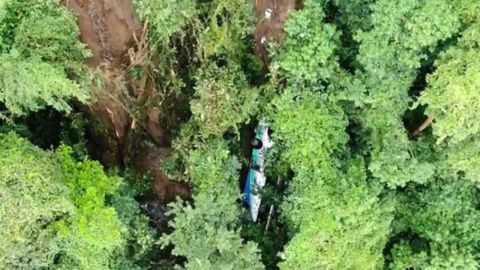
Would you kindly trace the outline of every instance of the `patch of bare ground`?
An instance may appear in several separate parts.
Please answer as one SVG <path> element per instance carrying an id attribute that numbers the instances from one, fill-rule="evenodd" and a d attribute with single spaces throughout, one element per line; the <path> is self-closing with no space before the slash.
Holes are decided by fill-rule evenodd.
<path id="1" fill-rule="evenodd" d="M 265 66 L 268 66 L 269 60 L 268 61 L 267 44 L 269 42 L 281 42 L 284 37 L 284 33 L 283 26 L 288 17 L 289 12 L 301 6 L 301 0 L 253 0 L 254 4 L 257 21 L 256 29 L 254 34 L 255 38 L 255 49 L 257 54 L 261 59 Z"/>
<path id="2" fill-rule="evenodd" d="M 148 104 L 149 98 L 156 94 L 151 67 L 147 64 L 149 55 L 146 37 L 146 29 L 142 24 L 135 13 L 132 2 L 128 0 L 65 0 L 61 2 L 77 15 L 81 41 L 87 45 L 94 55 L 85 62 L 90 68 L 99 70 L 102 78 L 103 84 L 92 90 L 96 103 L 84 108 L 96 127 L 90 130 L 91 143 L 90 152 L 103 163 L 108 166 L 124 166 L 127 161 L 138 173 L 146 173 L 152 177 L 152 190 L 163 200 L 167 202 L 173 200 L 175 196 L 188 197 L 189 189 L 185 183 L 171 182 L 161 169 L 161 164 L 170 152 L 169 138 L 166 131 L 167 127 L 160 109 L 154 104 Z M 143 76 L 134 77 L 131 72 L 133 68 L 140 70 Z"/>

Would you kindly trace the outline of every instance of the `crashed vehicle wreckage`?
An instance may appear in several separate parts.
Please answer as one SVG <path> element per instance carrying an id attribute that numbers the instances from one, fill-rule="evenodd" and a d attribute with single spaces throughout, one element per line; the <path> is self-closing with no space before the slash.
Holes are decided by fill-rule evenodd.
<path id="1" fill-rule="evenodd" d="M 257 221 L 258 214 L 261 202 L 261 196 L 260 192 L 263 188 L 266 182 L 266 178 L 264 174 L 264 159 L 267 151 L 274 145 L 269 136 L 269 124 L 262 120 L 256 127 L 255 137 L 251 142 L 253 148 L 251 158 L 250 167 L 248 173 L 243 195 L 244 195 L 244 200 L 249 208 L 251 217 L 254 223 Z"/>

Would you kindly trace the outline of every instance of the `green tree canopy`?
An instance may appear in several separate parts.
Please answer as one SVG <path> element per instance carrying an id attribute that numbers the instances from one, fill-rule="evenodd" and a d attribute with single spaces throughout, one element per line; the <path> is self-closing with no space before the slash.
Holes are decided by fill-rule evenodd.
<path id="1" fill-rule="evenodd" d="M 82 62 L 89 54 L 84 45 L 78 41 L 79 32 L 74 15 L 55 0 L 32 1 L 28 0 L 7 0 L 2 2 L 0 9 L 0 100 L 5 106 L 8 112 L 0 112 L 4 116 L 20 116 L 37 111 L 48 106 L 62 112 L 71 112 L 71 107 L 68 102 L 73 99 L 85 104 L 89 100 L 88 88 L 84 87 L 86 83 L 85 70 Z"/>
<path id="2" fill-rule="evenodd" d="M 107 196 L 124 201 L 124 207 L 132 206 L 132 202 L 125 201 L 129 197 L 121 194 L 119 188 L 123 185 L 121 177 L 107 176 L 98 162 L 87 160 L 79 162 L 72 157 L 72 149 L 62 146 L 56 153 L 43 151 L 13 134 L 0 135 L 0 136 L 0 195 L 3 202 L 0 206 L 0 222 L 3 228 L 0 234 L 2 239 L 0 263 L 0 268 L 13 269 L 37 269 L 41 268 L 76 269 L 116 269 L 117 261 L 121 260 L 132 265 L 136 262 L 132 254 L 128 254 L 126 249 L 131 247 L 140 248 L 131 238 L 131 234 L 141 232 L 137 237 L 145 240 L 144 247 L 152 246 L 151 233 L 146 227 L 146 220 L 139 219 L 140 212 L 129 211 L 130 219 L 123 219 L 118 216 L 116 209 L 108 204 Z"/>

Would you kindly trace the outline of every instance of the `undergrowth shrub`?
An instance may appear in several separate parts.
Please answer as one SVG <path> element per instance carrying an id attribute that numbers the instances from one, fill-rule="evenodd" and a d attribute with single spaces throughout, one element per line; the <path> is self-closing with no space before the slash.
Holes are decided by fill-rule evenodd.
<path id="1" fill-rule="evenodd" d="M 1 53 L 0 80 L 0 102 L 4 104 L 7 110 L 0 113 L 5 116 L 20 116 L 50 106 L 62 112 L 68 113 L 72 110 L 69 101 L 74 99 L 85 104 L 89 99 L 89 75 L 82 63 L 90 54 L 78 40 L 79 32 L 74 15 L 56 0 L 43 0 L 39 1 L 23 0 L 7 0 L 0 7 L 0 42 Z"/>
<path id="2" fill-rule="evenodd" d="M 153 233 L 149 228 L 146 218 L 141 215 L 132 194 L 121 192 L 123 181 L 120 177 L 107 175 L 99 163 L 87 159 L 79 161 L 72 157 L 72 149 L 64 145 L 55 152 L 44 151 L 11 133 L 0 135 L 0 195 L 4 202 L 0 206 L 1 239 L 0 268 L 11 269 L 25 268 L 30 269 L 46 268 L 67 269 L 118 269 L 119 264 L 130 265 L 132 269 L 145 263 L 145 257 L 154 244 Z M 122 208 L 117 211 L 114 206 Z"/>

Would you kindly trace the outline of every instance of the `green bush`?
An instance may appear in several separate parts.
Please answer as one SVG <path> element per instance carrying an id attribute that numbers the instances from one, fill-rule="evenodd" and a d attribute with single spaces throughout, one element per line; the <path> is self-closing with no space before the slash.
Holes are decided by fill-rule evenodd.
<path id="1" fill-rule="evenodd" d="M 78 41 L 79 32 L 74 15 L 64 7 L 56 0 L 33 1 L 29 0 L 7 0 L 0 8 L 0 102 L 5 105 L 7 112 L 0 112 L 3 116 L 21 116 L 49 106 L 59 111 L 68 113 L 72 110 L 68 102 L 73 99 L 85 104 L 88 100 L 88 77 L 82 62 L 90 55 L 83 44 Z"/>
<path id="2" fill-rule="evenodd" d="M 440 42 L 449 38 L 459 30 L 460 22 L 454 8 L 450 3 L 443 1 L 418 1 L 407 0 L 403 1 L 376 1 L 372 7 L 372 27 L 370 31 L 357 33 L 356 40 L 360 42 L 358 60 L 365 70 L 362 78 L 366 86 L 367 94 L 367 105 L 364 109 L 360 120 L 364 130 L 363 136 L 368 137 L 371 145 L 371 161 L 369 168 L 373 175 L 391 187 L 404 186 L 408 181 L 425 182 L 433 175 L 433 167 L 429 164 L 417 160 L 411 153 L 412 145 L 407 136 L 407 132 L 403 126 L 402 117 L 411 102 L 408 91 L 416 76 L 416 69 L 421 66 L 421 61 L 428 57 L 428 50 L 432 50 Z M 453 13 L 444 17 L 440 11 Z"/>
<path id="3" fill-rule="evenodd" d="M 239 163 L 230 153 L 225 142 L 219 139 L 200 144 L 187 155 L 185 162 L 186 172 L 195 190 L 194 203 L 185 204 L 179 201 L 171 205 L 174 218 L 170 223 L 174 231 L 170 234 L 162 236 L 162 241 L 165 246 L 169 244 L 174 244 L 173 255 L 184 256 L 187 260 L 185 269 L 263 269 L 256 244 L 251 242 L 244 242 L 239 233 L 239 209 L 235 202 L 240 196 L 237 183 Z"/>
<path id="4" fill-rule="evenodd" d="M 470 108 L 478 108 L 480 105 L 480 96 L 477 91 L 480 86 L 480 78 L 477 76 L 480 71 L 480 44 L 479 40 L 480 22 L 464 32 L 464 36 L 460 41 L 460 45 L 451 48 L 442 53 L 436 63 L 436 71 L 428 77 L 428 87 L 422 94 L 418 103 L 428 105 L 427 109 L 427 113 L 435 117 L 435 121 L 433 124 L 433 132 L 438 139 L 438 144 L 446 140 L 451 144 L 459 143 L 467 138 L 480 132 L 480 126 L 476 120 L 478 117 L 478 111 Z"/>
<path id="5" fill-rule="evenodd" d="M 79 35 L 79 31 L 74 14 L 62 6 L 51 4 L 43 9 L 31 11 L 27 17 L 23 19 L 16 30 L 13 46 L 23 57 L 28 58 L 34 57 L 50 63 L 61 65 L 71 65 L 75 64 L 81 66 L 81 64 L 90 54 L 85 45 L 78 40 Z"/>
<path id="6" fill-rule="evenodd" d="M 9 115 L 20 116 L 27 114 L 29 112 L 35 112 L 48 106 L 50 106 L 59 111 L 68 113 L 72 110 L 67 101 L 74 98 L 83 103 L 87 102 L 89 98 L 87 91 L 81 88 L 79 84 L 67 78 L 65 72 L 60 68 L 37 59 L 20 59 L 15 50 L 12 55 L 4 55 L 0 56 L 0 102 L 4 103 L 7 109 Z"/>
<path id="7" fill-rule="evenodd" d="M 258 90 L 252 87 L 248 84 L 244 75 L 240 68 L 236 66 L 223 68 L 219 68 L 215 66 L 209 66 L 204 69 L 199 71 L 195 95 L 191 102 L 191 109 L 193 116 L 193 121 L 198 125 L 199 131 L 203 136 L 207 137 L 211 135 L 218 137 L 222 136 L 227 131 L 232 130 L 238 133 L 238 126 L 242 123 L 248 121 L 249 117 L 256 111 L 258 104 Z"/>
<path id="8" fill-rule="evenodd" d="M 285 25 L 286 39 L 275 53 L 275 61 L 272 66 L 288 79 L 288 83 L 297 88 L 302 88 L 302 86 L 307 86 L 314 90 L 324 90 L 324 82 L 331 81 L 335 77 L 337 77 L 340 70 L 337 62 L 338 58 L 336 52 L 339 41 L 339 34 L 334 25 L 321 22 L 326 17 L 321 4 L 314 1 L 306 1 L 304 9 L 298 11 L 292 12 Z"/>
<path id="9" fill-rule="evenodd" d="M 134 2 L 137 11 L 141 19 L 147 22 L 151 25 L 153 31 L 153 35 L 160 39 L 163 42 L 168 42 L 168 39 L 175 34 L 179 34 L 181 30 L 195 19 L 198 11 L 195 1 L 189 0 L 182 0 L 178 1 L 174 0 L 135 0 Z"/>
<path id="10" fill-rule="evenodd" d="M 61 254 L 62 246 L 55 226 L 58 221 L 75 213 L 75 206 L 68 198 L 68 188 L 62 183 L 63 179 L 60 168 L 53 153 L 46 153 L 12 134 L 0 135 L 0 197 L 2 201 L 0 205 L 0 222 L 2 230 L 0 230 L 0 269 L 35 269 L 52 267 L 57 254 Z"/>
<path id="11" fill-rule="evenodd" d="M 43 151 L 13 134 L 0 135 L 0 194 L 3 202 L 0 207 L 0 222 L 3 229 L 0 233 L 1 239 L 0 268 L 31 269 L 47 268 L 70 269 L 118 269 L 119 262 L 133 266 L 143 261 L 143 257 L 153 245 L 152 233 L 148 227 L 146 219 L 141 216 L 138 206 L 130 195 L 120 193 L 120 188 L 123 184 L 120 177 L 106 175 L 101 165 L 97 162 L 86 160 L 79 162 L 72 157 L 72 150 L 68 147 L 63 146 L 56 153 Z M 123 210 L 119 213 L 128 213 L 128 217 L 118 215 L 117 210 L 109 204 L 109 198 L 113 198 L 117 206 L 130 207 Z"/>
<path id="12" fill-rule="evenodd" d="M 418 269 L 477 269 L 479 265 L 476 258 L 480 245 L 480 231 L 476 225 L 480 220 L 480 214 L 477 208 L 478 190 L 472 183 L 463 180 L 449 179 L 443 180 L 439 179 L 427 187 L 419 188 L 412 185 L 406 191 L 399 195 L 398 213 L 399 217 L 396 226 L 404 231 L 409 230 L 419 236 L 410 243 L 406 241 L 396 244 L 392 252 L 393 256 L 392 269 L 403 269 L 410 267 Z M 422 245 L 415 244 L 414 240 L 418 243 L 422 241 L 426 243 Z"/>
<path id="13" fill-rule="evenodd" d="M 289 185 L 286 198 L 282 205 L 283 216 L 287 221 L 292 238 L 286 246 L 282 256 L 284 260 L 280 265 L 280 269 L 291 269 L 301 264 L 304 269 L 375 269 L 383 264 L 382 250 L 388 238 L 390 222 L 393 218 L 391 207 L 377 198 L 375 190 L 370 188 L 367 182 L 362 159 L 356 158 L 344 161 L 347 139 L 345 132 L 347 121 L 340 107 L 326 101 L 319 95 L 305 93 L 294 98 L 288 88 L 278 100 L 272 101 L 277 111 L 273 116 L 274 139 L 283 150 L 282 157 L 295 174 Z"/>
<path id="14" fill-rule="evenodd" d="M 187 262 L 184 269 L 206 270 L 241 269 L 263 269 L 256 244 L 252 242 L 245 243 L 239 235 L 237 207 L 232 202 L 232 194 L 227 192 L 223 193 L 218 190 L 211 190 L 208 192 L 204 192 L 194 197 L 195 201 L 194 205 L 189 205 L 185 206 L 180 202 L 173 204 L 172 214 L 176 217 L 170 224 L 174 229 L 173 233 L 162 237 L 164 244 L 174 244 L 173 255 L 186 256 Z"/>
<path id="15" fill-rule="evenodd" d="M 114 208 L 106 205 L 106 196 L 112 196 L 117 192 L 121 182 L 121 178 L 107 176 L 98 162 L 90 161 L 78 162 L 71 157 L 72 151 L 68 148 L 64 147 L 59 149 L 58 154 L 60 164 L 63 175 L 63 181 L 69 191 L 69 198 L 74 204 L 76 208 L 75 215 L 64 219 L 56 225 L 60 241 L 62 242 L 64 255 L 60 257 L 60 267 L 66 269 L 76 266 L 81 269 L 106 269 L 115 251 L 125 245 L 124 235 L 126 228 L 118 217 Z"/>

